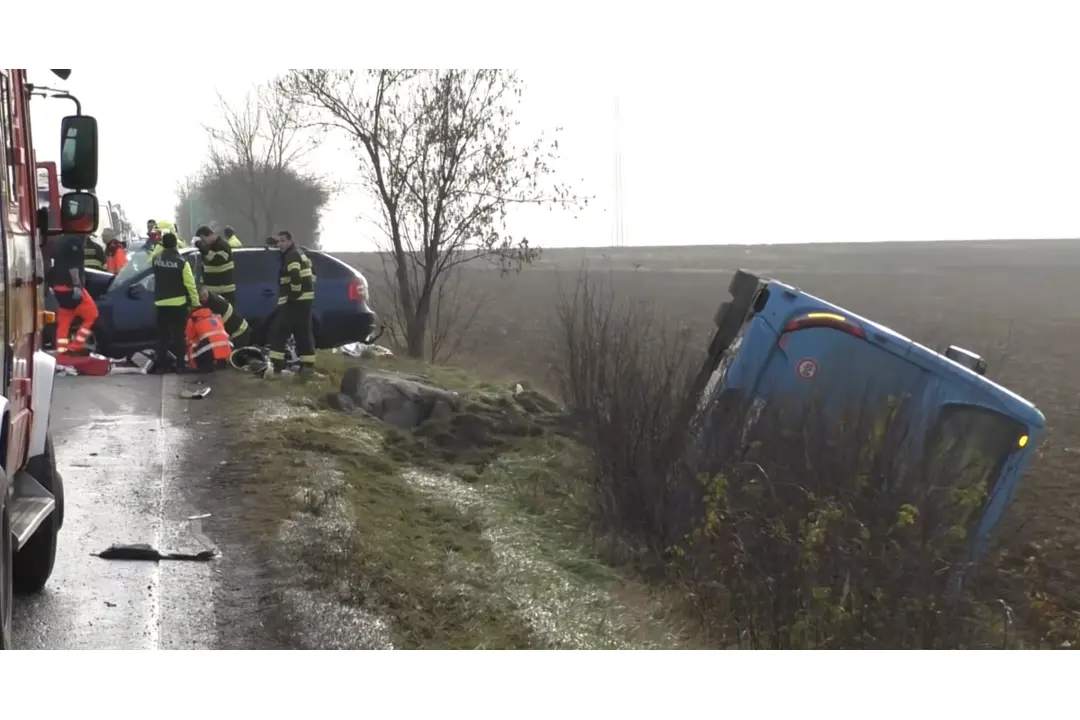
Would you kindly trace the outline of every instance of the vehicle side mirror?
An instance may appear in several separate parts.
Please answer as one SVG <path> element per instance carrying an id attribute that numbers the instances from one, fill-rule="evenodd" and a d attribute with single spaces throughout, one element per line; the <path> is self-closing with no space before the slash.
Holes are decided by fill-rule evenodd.
<path id="1" fill-rule="evenodd" d="M 78 191 L 66 193 L 62 196 L 60 204 L 61 208 L 60 219 L 63 233 L 70 234 L 89 234 L 97 231 L 99 206 L 96 196 L 89 192 Z"/>
<path id="2" fill-rule="evenodd" d="M 61 184 L 68 189 L 93 189 L 97 187 L 98 173 L 98 148 L 97 123 L 94 117 L 86 115 L 65 116 L 62 121 L 61 156 L 60 166 Z"/>

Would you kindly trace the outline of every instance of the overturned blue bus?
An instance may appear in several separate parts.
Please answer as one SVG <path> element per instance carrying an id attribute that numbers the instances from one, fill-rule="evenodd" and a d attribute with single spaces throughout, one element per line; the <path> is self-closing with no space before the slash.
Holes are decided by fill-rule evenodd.
<path id="1" fill-rule="evenodd" d="M 985 496 L 971 514 L 968 535 L 976 552 L 1000 519 L 1034 453 L 1045 426 L 1045 418 L 1033 404 L 985 377 L 986 363 L 975 354 L 954 346 L 940 353 L 869 320 L 784 283 L 739 270 L 729 284 L 730 299 L 722 304 L 715 317 L 716 329 L 705 364 L 695 386 L 696 406 L 689 424 L 691 455 L 707 456 L 719 435 L 736 445 L 767 408 L 781 403 L 788 408 L 815 406 L 828 425 L 855 404 L 863 414 L 879 414 L 899 400 L 904 403 L 904 453 L 911 463 L 933 464 L 939 476 L 954 477 L 985 487 Z M 806 421 L 795 412 L 793 424 Z M 719 424 L 721 415 L 726 418 L 723 432 Z M 949 461 L 940 451 L 949 448 Z"/>

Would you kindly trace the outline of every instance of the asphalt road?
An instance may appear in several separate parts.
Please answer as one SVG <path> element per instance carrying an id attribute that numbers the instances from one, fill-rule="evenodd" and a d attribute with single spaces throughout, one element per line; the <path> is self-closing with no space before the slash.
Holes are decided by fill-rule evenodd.
<path id="1" fill-rule="evenodd" d="M 215 423 L 192 408 L 197 401 L 179 399 L 182 378 L 126 375 L 101 378 L 58 376 L 53 405 L 52 432 L 66 493 L 66 511 L 54 575 L 40 595 L 17 598 L 13 618 L 14 647 L 22 649 L 200 649 L 229 646 L 268 646 L 257 639 L 222 638 L 219 625 L 232 620 L 218 617 L 218 608 L 230 606 L 222 594 L 222 559 L 209 562 L 153 562 L 103 560 L 91 555 L 115 543 L 149 543 L 164 551 L 197 552 L 200 548 L 187 517 L 213 511 L 214 500 L 197 490 L 209 480 L 208 467 L 221 463 L 225 448 L 206 442 L 206 429 Z M 204 523 L 205 532 L 214 540 L 213 519 Z"/>

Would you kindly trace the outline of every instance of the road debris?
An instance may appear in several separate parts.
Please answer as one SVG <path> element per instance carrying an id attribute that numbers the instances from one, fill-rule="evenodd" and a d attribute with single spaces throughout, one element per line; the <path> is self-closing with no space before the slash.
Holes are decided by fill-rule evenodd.
<path id="1" fill-rule="evenodd" d="M 177 552 L 163 553 L 147 543 L 125 544 L 115 544 L 100 553 L 90 553 L 102 559 L 157 562 L 163 560 L 208 562 L 218 557 L 219 551 L 212 541 L 205 535 L 202 526 L 202 521 L 212 516 L 209 512 L 204 514 L 191 516 L 186 519 L 190 525 L 190 532 L 195 539 L 204 549 L 196 553 L 181 553 Z"/>
<path id="2" fill-rule="evenodd" d="M 181 390 L 179 394 L 182 399 L 202 399 L 208 396 L 211 391 L 211 387 L 203 387 L 196 390 Z"/>
<path id="3" fill-rule="evenodd" d="M 108 375 L 111 369 L 111 363 L 109 359 L 97 354 L 81 355 L 75 355 L 68 353 L 55 353 L 58 372 L 60 367 L 69 368 L 62 373 L 89 376 L 103 376 Z"/>
<path id="4" fill-rule="evenodd" d="M 334 349 L 334 352 L 340 352 L 351 357 L 365 358 L 388 357 L 393 357 L 393 352 L 389 349 L 379 345 L 360 343 L 362 342 L 353 342 Z"/>
<path id="5" fill-rule="evenodd" d="M 197 553 L 163 553 L 148 544 L 140 543 L 138 544 L 115 544 L 100 553 L 91 553 L 91 555 L 103 559 L 111 560 L 144 561 L 156 562 L 164 560 L 208 562 L 218 556 L 216 550 L 204 550 Z"/>

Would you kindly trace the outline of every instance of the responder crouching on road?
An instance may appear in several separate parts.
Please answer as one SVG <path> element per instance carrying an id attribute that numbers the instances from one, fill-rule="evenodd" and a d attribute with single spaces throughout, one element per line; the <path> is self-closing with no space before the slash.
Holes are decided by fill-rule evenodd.
<path id="1" fill-rule="evenodd" d="M 203 269 L 204 279 L 207 289 L 223 298 L 231 305 L 235 305 L 236 286 L 234 280 L 234 265 L 232 248 L 224 238 L 218 235 L 208 226 L 201 226 L 196 232 L 196 247 L 203 257 Z"/>
<path id="2" fill-rule="evenodd" d="M 56 352 L 84 356 L 89 354 L 86 344 L 98 315 L 98 309 L 90 294 L 85 288 L 85 275 L 84 268 L 86 235 L 62 235 L 54 246 L 55 251 L 52 255 L 52 263 L 46 279 L 56 298 L 58 306 L 56 336 Z M 72 323 L 76 318 L 81 322 L 74 338 L 70 338 Z"/>
<path id="3" fill-rule="evenodd" d="M 290 232 L 283 230 L 277 234 L 277 242 L 281 255 L 279 280 L 280 286 L 277 312 L 269 330 L 269 357 L 274 375 L 285 371 L 285 356 L 286 344 L 290 336 L 294 337 L 301 366 L 301 372 L 309 372 L 314 369 L 315 357 L 315 346 L 313 334 L 312 305 L 314 297 L 315 277 L 310 259 L 296 246 Z M 273 373 L 267 372 L 267 378 Z"/>
<path id="4" fill-rule="evenodd" d="M 209 309 L 215 314 L 220 317 L 231 342 L 234 348 L 246 347 L 250 338 L 250 329 L 246 320 L 236 311 L 234 306 L 226 300 L 222 296 L 212 292 L 205 286 L 199 286 L 199 297 L 202 306 Z"/>
<path id="5" fill-rule="evenodd" d="M 197 306 L 189 314 L 185 330 L 185 337 L 187 344 L 188 367 L 201 373 L 213 372 L 219 368 L 227 368 L 229 359 L 232 353 L 232 345 L 221 319 L 210 308 Z"/>
<path id="6" fill-rule="evenodd" d="M 157 345 L 152 373 L 159 374 L 172 370 L 181 371 L 186 350 L 185 331 L 190 307 L 199 307 L 199 300 L 194 274 L 190 265 L 177 249 L 177 239 L 174 233 L 165 233 L 162 237 L 160 251 L 153 258 L 153 268 L 155 287 L 155 302 L 157 317 Z M 173 358 L 168 357 L 171 351 Z"/>
<path id="7" fill-rule="evenodd" d="M 114 232 L 110 229 L 105 229 L 102 234 L 106 243 L 105 252 L 105 269 L 109 272 L 115 275 L 127 264 L 127 255 L 123 240 L 116 237 Z"/>

